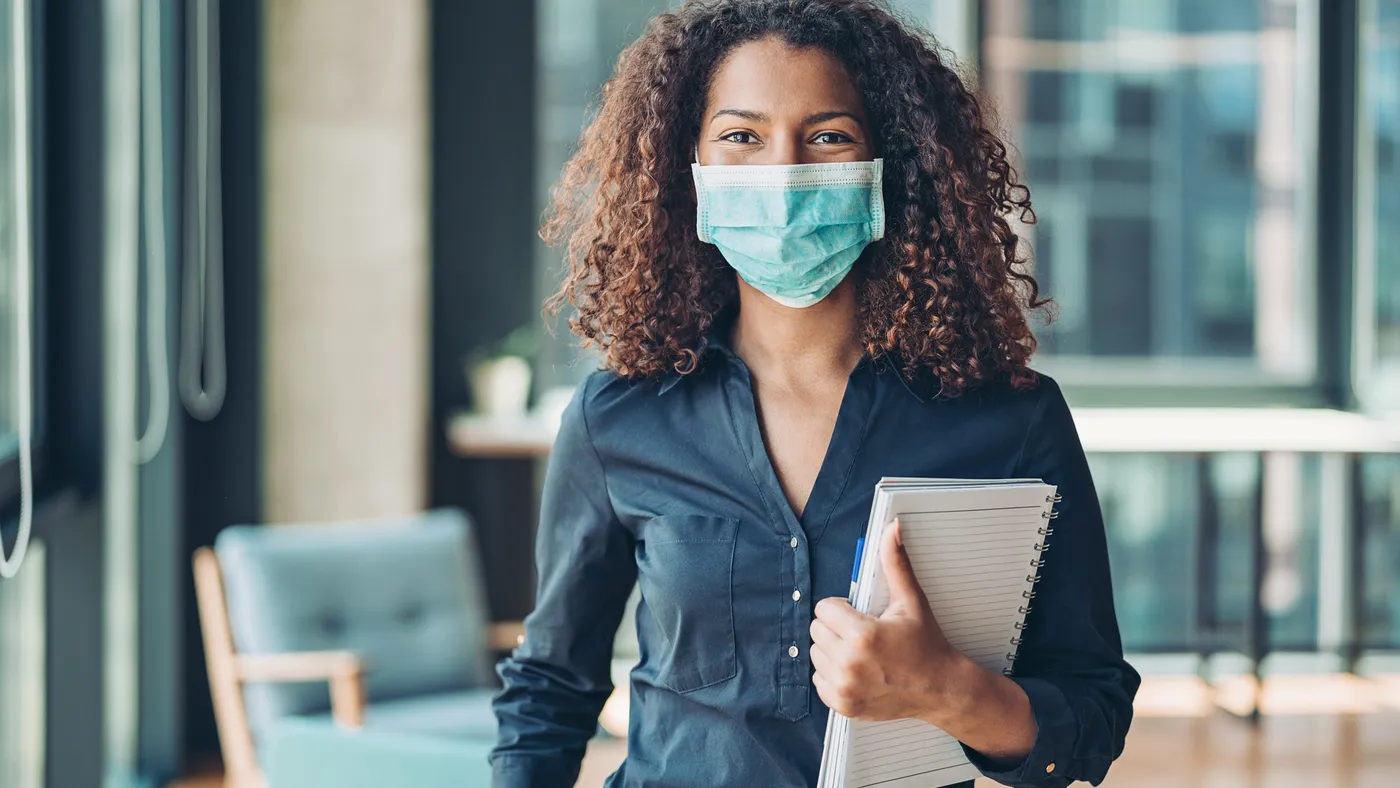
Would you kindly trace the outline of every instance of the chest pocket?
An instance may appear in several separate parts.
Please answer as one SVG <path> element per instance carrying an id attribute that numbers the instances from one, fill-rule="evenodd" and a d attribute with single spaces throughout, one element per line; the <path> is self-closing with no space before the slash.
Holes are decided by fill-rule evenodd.
<path id="1" fill-rule="evenodd" d="M 712 516 L 662 516 L 645 522 L 637 551 L 638 577 L 643 601 L 663 642 L 647 644 L 658 666 L 658 682 L 677 692 L 684 693 L 726 681 L 736 675 L 736 647 L 732 593 L 733 569 L 738 520 Z"/>

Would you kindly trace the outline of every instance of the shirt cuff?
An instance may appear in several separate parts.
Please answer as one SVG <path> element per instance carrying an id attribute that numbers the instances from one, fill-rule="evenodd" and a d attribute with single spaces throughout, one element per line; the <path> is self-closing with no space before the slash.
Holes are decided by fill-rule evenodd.
<path id="1" fill-rule="evenodd" d="M 964 745 L 963 749 L 971 762 L 988 778 L 1012 788 L 1023 786 L 1065 785 L 1073 780 L 1071 757 L 1077 736 L 1078 724 L 1067 699 L 1059 688 L 1043 678 L 1012 678 L 1028 696 L 1037 728 L 1036 740 L 1030 752 L 1018 762 L 992 759 Z"/>
<path id="2" fill-rule="evenodd" d="M 575 764 L 571 775 L 567 760 L 559 757 L 499 753 L 491 755 L 492 777 L 492 788 L 542 788 L 556 786 L 573 785 L 578 775 L 578 765 Z"/>

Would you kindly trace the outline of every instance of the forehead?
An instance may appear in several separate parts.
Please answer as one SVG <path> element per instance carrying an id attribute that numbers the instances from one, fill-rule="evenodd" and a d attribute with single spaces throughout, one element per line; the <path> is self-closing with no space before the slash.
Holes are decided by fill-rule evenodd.
<path id="1" fill-rule="evenodd" d="M 710 85 L 707 101 L 710 112 L 726 108 L 758 111 L 773 115 L 791 112 L 803 114 L 815 111 L 841 110 L 859 112 L 861 108 L 860 96 L 842 63 L 833 55 L 817 47 L 795 48 L 776 38 L 766 38 L 744 43 L 731 50 L 717 68 Z"/>

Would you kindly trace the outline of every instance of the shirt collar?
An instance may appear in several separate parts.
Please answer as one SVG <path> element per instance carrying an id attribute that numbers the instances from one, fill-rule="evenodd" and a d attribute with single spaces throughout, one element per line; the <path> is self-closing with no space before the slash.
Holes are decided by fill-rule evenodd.
<path id="1" fill-rule="evenodd" d="M 734 314 L 732 310 L 716 317 L 697 351 L 697 371 L 684 375 L 673 370 L 661 382 L 658 394 L 663 395 L 667 393 L 684 379 L 701 373 L 710 361 L 717 358 L 729 361 L 737 359 L 729 342 L 730 330 L 733 324 Z"/>
<path id="2" fill-rule="evenodd" d="M 910 395 L 922 404 L 933 398 L 922 393 L 922 387 L 918 381 L 910 381 L 902 373 L 902 365 L 897 354 L 892 353 L 888 356 L 881 358 L 875 364 L 875 372 L 880 375 L 889 375 L 895 377 Z"/>
<path id="3" fill-rule="evenodd" d="M 658 395 L 664 395 L 677 385 L 685 376 L 679 373 L 672 371 L 661 381 L 658 393 Z"/>

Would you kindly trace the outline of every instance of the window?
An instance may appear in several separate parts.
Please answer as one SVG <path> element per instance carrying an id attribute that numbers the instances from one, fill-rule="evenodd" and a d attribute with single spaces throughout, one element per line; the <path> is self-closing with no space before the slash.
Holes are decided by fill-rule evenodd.
<path id="1" fill-rule="evenodd" d="M 1400 116 L 1400 0 L 1375 0 L 1362 4 L 1362 54 L 1357 175 L 1360 193 L 1358 203 L 1358 258 L 1357 299 L 1359 351 L 1357 361 L 1362 393 L 1372 407 L 1400 410 L 1400 220 Z"/>
<path id="2" fill-rule="evenodd" d="M 1059 304 L 1059 320 L 1039 332 L 1047 368 L 1068 382 L 1172 382 L 1186 365 L 1195 380 L 1261 383 L 1307 383 L 1314 372 L 1313 269 L 1311 255 L 1312 86 L 1298 76 L 1315 71 L 1308 3 L 1277 0 L 1177 0 L 1108 4 L 1086 0 L 985 0 L 983 10 L 982 70 L 985 89 L 996 99 L 1002 123 L 1019 150 L 1018 167 L 1031 188 L 1039 223 L 1026 229 L 1036 258 L 1036 274 Z"/>
<path id="3" fill-rule="evenodd" d="M 548 205 L 552 189 L 569 157 L 574 152 L 592 106 L 599 99 L 603 83 L 609 78 L 622 50 L 640 35 L 648 19 L 675 4 L 663 0 L 542 0 L 538 7 L 537 48 L 539 60 L 536 200 L 541 216 Z M 571 385 L 593 368 L 593 363 L 575 363 L 578 352 L 564 316 L 556 319 L 554 338 L 545 344 L 537 372 L 542 387 Z M 563 278 L 564 266 L 560 252 L 541 243 L 537 245 L 536 268 L 541 300 L 554 292 Z"/>

